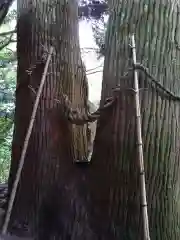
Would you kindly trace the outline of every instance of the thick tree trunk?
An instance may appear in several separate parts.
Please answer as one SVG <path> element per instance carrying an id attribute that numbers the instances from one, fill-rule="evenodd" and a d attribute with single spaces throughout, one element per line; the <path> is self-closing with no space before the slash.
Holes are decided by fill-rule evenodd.
<path id="1" fill-rule="evenodd" d="M 96 229 L 101 239 L 106 239 L 137 240 L 142 239 L 142 217 L 140 203 L 140 192 L 138 160 L 136 156 L 137 148 L 136 144 L 135 113 L 134 97 L 133 92 L 128 89 L 133 87 L 133 78 L 131 74 L 126 81 L 119 77 L 128 70 L 129 60 L 129 36 L 135 29 L 137 48 L 137 57 L 139 61 L 149 68 L 149 72 L 167 89 L 176 95 L 180 96 L 180 85 L 179 81 L 180 73 L 180 53 L 177 47 L 177 28 L 180 23 L 176 4 L 166 3 L 138 1 L 113 1 L 106 37 L 105 50 L 106 48 L 101 106 L 106 98 L 112 95 L 112 88 L 118 85 L 128 90 L 121 91 L 115 105 L 101 116 L 98 126 L 93 161 L 93 181 L 91 185 L 92 202 L 97 210 L 94 217 L 99 225 Z M 180 204 L 179 177 L 180 165 L 179 154 L 180 132 L 180 107 L 178 101 L 174 101 L 158 91 L 148 83 L 143 74 L 139 74 L 139 81 L 141 90 L 142 132 L 143 138 L 148 208 L 151 239 L 174 239 L 180 239 Z"/>
<path id="2" fill-rule="evenodd" d="M 37 63 L 37 59 L 41 58 L 43 50 L 42 45 L 49 49 L 51 43 L 54 45 L 55 49 L 49 69 L 46 81 L 40 102 L 24 165 L 22 174 L 11 218 L 10 230 L 15 233 L 24 230 L 25 234 L 33 235 L 36 233 L 39 239 L 50 239 L 54 236 L 58 239 L 70 239 L 70 235 L 75 239 L 85 225 L 85 220 L 83 220 L 81 229 L 75 228 L 77 221 L 86 218 L 83 202 L 79 196 L 80 187 L 83 188 L 81 169 L 77 169 L 73 164 L 73 161 L 87 156 L 87 141 L 86 134 L 87 126 L 77 127 L 70 125 L 64 117 L 63 106 L 54 100 L 59 99 L 62 93 L 67 94 L 72 102 L 73 107 L 79 107 L 82 111 L 87 103 L 85 73 L 81 60 L 78 31 L 78 15 L 77 2 L 73 0 L 63 2 L 59 0 L 56 5 L 53 5 L 52 9 L 48 9 L 48 4 L 52 5 L 52 1 L 34 1 L 22 0 L 18 2 L 18 41 L 17 45 L 18 65 L 18 75 L 16 97 L 15 125 L 12 148 L 12 158 L 9 182 L 9 190 L 11 190 L 17 169 L 20 156 L 35 99 L 35 95 L 32 90 L 28 87 L 30 85 L 37 91 L 44 68 L 44 63 Z M 31 64 L 36 64 L 36 68 L 32 70 L 32 74 L 28 75 L 27 70 Z M 75 215 L 77 207 L 79 215 Z"/>

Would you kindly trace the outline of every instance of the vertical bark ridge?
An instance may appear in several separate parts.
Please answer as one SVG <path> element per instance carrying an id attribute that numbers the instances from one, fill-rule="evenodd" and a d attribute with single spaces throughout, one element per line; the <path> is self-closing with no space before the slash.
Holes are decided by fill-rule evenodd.
<path id="1" fill-rule="evenodd" d="M 119 94 L 119 98 L 112 111 L 102 115 L 98 124 L 95 148 L 93 161 L 94 171 L 100 174 L 94 173 L 94 181 L 97 182 L 95 190 L 92 182 L 91 195 L 92 201 L 99 210 L 94 216 L 100 221 L 103 218 L 106 224 L 104 228 L 108 228 L 108 234 L 116 239 L 141 239 L 142 235 L 141 228 L 142 222 L 140 204 L 140 194 L 138 161 L 136 158 L 136 150 L 134 98 L 133 94 L 129 91 L 124 91 Z M 179 22 L 178 13 L 179 10 L 176 4 L 172 10 L 172 2 L 142 1 L 114 1 L 110 2 L 111 12 L 109 19 L 105 45 L 106 51 L 103 79 L 101 104 L 103 105 L 104 99 L 111 95 L 111 89 L 119 84 L 123 87 L 133 88 L 133 79 L 131 74 L 128 81 L 123 81 L 118 77 L 127 71 L 129 53 L 128 49 L 129 35 L 135 28 L 138 61 L 142 63 L 149 68 L 150 73 L 166 88 L 179 96 L 179 66 L 180 54 L 176 47 L 175 36 Z M 142 118 L 142 133 L 143 137 L 146 180 L 148 204 L 148 210 L 150 221 L 150 230 L 152 239 L 179 239 L 180 235 L 179 226 L 179 206 L 180 194 L 178 185 L 179 183 L 179 124 L 180 112 L 179 103 L 166 98 L 150 85 L 146 80 L 144 74 L 139 74 L 139 82 L 141 90 L 140 94 Z M 103 228 L 95 230 L 103 237 Z M 102 204 L 102 199 L 106 199 Z"/>
<path id="2" fill-rule="evenodd" d="M 26 85 L 17 91 L 16 98 L 15 131 L 14 129 L 12 159 L 9 186 L 11 191 L 11 185 L 14 179 L 18 164 L 25 135 L 29 122 L 35 97 L 34 93 L 28 88 L 29 83 L 37 91 L 44 67 L 43 63 L 36 66 L 31 75 L 27 75 L 26 71 L 30 66 L 30 64 L 36 64 L 37 59 L 41 57 L 43 50 L 41 44 L 49 49 L 52 36 L 57 40 L 53 42 L 55 50 L 50 64 L 46 81 L 38 109 L 37 115 L 30 141 L 12 216 L 10 230 L 18 234 L 18 229 L 24 230 L 25 234 L 38 234 L 37 239 L 52 239 L 53 235 L 57 239 L 68 239 L 72 233 L 72 239 L 85 239 L 82 234 L 82 231 L 93 239 L 91 232 L 88 228 L 88 223 L 84 195 L 86 195 L 86 189 L 84 189 L 85 179 L 84 172 L 80 169 L 76 169 L 73 165 L 73 160 L 80 159 L 87 155 L 87 147 L 86 126 L 80 127 L 71 126 L 64 117 L 63 106 L 56 103 L 54 99 L 58 99 L 64 93 L 68 95 L 74 107 L 79 107 L 83 112 L 87 101 L 84 87 L 85 75 L 80 53 L 78 30 L 77 2 L 73 0 L 63 4 L 59 1 L 53 12 L 57 14 L 47 14 L 48 9 L 47 4 L 51 4 L 51 1 L 30 1 L 22 0 L 18 2 L 18 54 L 18 83 Z M 53 24 L 54 17 L 56 24 Z M 80 225 L 78 228 L 78 221 Z"/>

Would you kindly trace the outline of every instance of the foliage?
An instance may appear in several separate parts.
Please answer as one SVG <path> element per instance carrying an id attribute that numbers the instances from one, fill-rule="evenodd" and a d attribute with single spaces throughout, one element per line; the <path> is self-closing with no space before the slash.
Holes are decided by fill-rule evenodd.
<path id="1" fill-rule="evenodd" d="M 6 17 L 8 13 L 9 9 L 12 4 L 14 0 L 1 0 L 0 3 L 0 25 L 2 25 L 4 21 L 4 20 Z"/>
<path id="2" fill-rule="evenodd" d="M 97 0 L 87 1 L 81 0 L 79 4 L 79 16 L 80 20 L 83 19 L 91 21 L 93 33 L 96 44 L 98 48 L 96 51 L 98 58 L 100 58 L 104 56 L 105 54 L 105 44 L 104 46 L 105 40 L 105 34 L 107 22 L 108 14 L 108 8 L 107 1 L 105 0 Z"/>
<path id="3" fill-rule="evenodd" d="M 17 14 L 16 10 L 14 10 L 10 11 L 10 12 L 6 17 L 4 20 L 3 24 L 7 24 L 13 22 L 11 21 L 16 20 L 17 16 Z"/>
<path id="4" fill-rule="evenodd" d="M 98 58 L 100 58 L 104 56 L 105 54 L 105 34 L 107 26 L 107 19 L 106 21 L 107 16 L 105 13 L 104 16 L 103 14 L 99 20 L 93 20 L 92 22 L 92 26 L 93 34 L 97 47 L 98 45 L 98 50 L 96 50 L 96 51 Z"/>
<path id="5" fill-rule="evenodd" d="M 14 102 L 14 93 L 13 95 L 16 76 L 16 72 L 9 68 L 5 70 L 1 68 L 0 71 L 0 182 L 3 181 L 7 180 L 9 167 L 9 163 L 11 151 L 11 142 L 12 134 L 13 122 Z"/>
<path id="6" fill-rule="evenodd" d="M 12 127 L 13 121 L 9 119 L 6 119 L 0 118 L 0 182 L 4 182 L 7 180 L 9 171 L 9 162 L 11 154 L 11 147 L 12 131 Z"/>
<path id="7" fill-rule="evenodd" d="M 12 40 L 15 36 L 15 32 L 12 28 L 12 20 L 14 20 L 16 13 L 15 11 L 11 11 L 8 15 L 4 22 L 6 24 L 0 25 L 0 182 L 6 181 L 8 177 L 9 167 L 9 163 L 11 152 L 11 144 L 13 124 L 14 104 L 14 97 L 16 74 L 16 68 L 17 62 L 16 57 L 15 44 L 16 40 Z"/>
<path id="8" fill-rule="evenodd" d="M 96 20 L 100 19 L 103 14 L 108 10 L 108 6 L 105 0 L 91 0 L 84 1 L 86 0 L 81 0 L 79 4 L 79 18 L 82 19 L 96 19 Z"/>
<path id="9" fill-rule="evenodd" d="M 12 118 L 13 111 L 14 107 L 14 98 L 15 82 L 16 74 L 15 69 L 11 68 L 3 69 L 4 68 L 0 69 L 0 117 L 3 118 Z"/>

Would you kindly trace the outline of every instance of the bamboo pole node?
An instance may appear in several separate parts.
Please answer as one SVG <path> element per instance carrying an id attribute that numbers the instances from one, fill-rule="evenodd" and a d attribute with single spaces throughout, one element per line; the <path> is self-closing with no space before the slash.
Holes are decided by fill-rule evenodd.
<path id="1" fill-rule="evenodd" d="M 7 231 L 11 215 L 13 207 L 13 205 L 16 195 L 18 185 L 21 175 L 22 170 L 24 163 L 29 142 L 34 124 L 39 103 L 39 102 L 42 92 L 46 78 L 49 65 L 54 49 L 55 48 L 51 47 L 50 50 L 44 69 L 39 88 L 37 93 L 35 102 L 34 104 L 32 113 L 25 139 L 19 162 L 19 164 L 15 179 L 10 196 L 6 213 L 4 223 L 2 229 L 2 235 L 5 235 Z"/>
<path id="2" fill-rule="evenodd" d="M 139 172 L 140 178 L 140 182 L 141 202 L 142 212 L 143 228 L 143 239 L 146 240 L 150 240 L 149 225 L 148 215 L 147 204 L 146 190 L 145 177 L 144 165 L 143 146 L 142 136 L 141 117 L 140 106 L 139 91 L 138 72 L 136 68 L 134 70 L 134 79 L 135 99 L 135 103 L 136 119 L 137 139 L 137 150 L 138 154 L 139 166 L 140 174 Z M 132 34 L 131 39 L 131 44 L 133 63 L 135 67 L 137 63 L 136 56 L 136 49 L 135 38 L 134 34 Z"/>

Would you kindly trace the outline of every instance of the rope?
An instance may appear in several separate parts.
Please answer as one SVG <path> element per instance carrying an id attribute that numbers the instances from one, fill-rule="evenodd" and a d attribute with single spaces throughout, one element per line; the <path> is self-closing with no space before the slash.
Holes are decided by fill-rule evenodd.
<path id="1" fill-rule="evenodd" d="M 139 70 L 140 70 L 145 73 L 145 74 L 147 77 L 148 82 L 153 86 L 153 84 L 155 88 L 156 86 L 157 92 L 158 92 L 166 98 L 170 99 L 174 101 L 180 101 L 180 96 L 178 96 L 173 93 L 169 90 L 164 87 L 161 83 L 157 82 L 157 81 L 148 71 L 148 69 L 141 64 L 139 63 L 135 64 L 133 64 L 133 69 L 131 69 L 129 70 L 134 70 L 134 69 Z"/>
<path id="2" fill-rule="evenodd" d="M 62 94 L 60 98 L 61 99 L 55 99 L 53 100 L 59 104 L 63 105 L 64 109 L 64 113 L 66 117 L 71 124 L 80 125 L 86 124 L 89 122 L 93 122 L 99 119 L 101 112 L 102 112 L 112 106 L 118 98 L 119 92 L 124 91 L 130 91 L 134 92 L 136 91 L 132 88 L 123 89 L 122 87 L 118 86 L 113 89 L 112 90 L 112 97 L 107 98 L 104 103 L 104 107 L 99 107 L 95 112 L 91 113 L 87 110 L 86 113 L 81 113 L 79 109 L 75 109 L 71 108 L 72 104 L 67 95 L 66 94 Z M 174 95 L 171 91 L 167 89 L 160 83 L 149 73 L 147 68 L 140 63 L 135 63 L 137 64 L 133 64 L 133 67 L 128 69 L 128 72 L 123 76 L 119 78 L 122 79 L 129 79 L 128 73 L 132 71 L 137 70 L 138 70 L 142 72 L 147 76 L 146 80 L 150 83 L 152 87 L 156 88 L 157 92 L 163 97 L 174 101 L 180 101 L 180 96 Z M 38 65 L 43 63 L 45 61 L 46 57 L 47 51 L 46 52 L 41 59 L 37 60 L 36 64 L 32 65 L 26 72 L 31 75 L 33 71 L 33 69 L 37 68 Z M 27 85 L 35 95 L 37 93 L 36 92 L 31 85 Z M 144 89 L 139 89 L 142 90 L 146 90 Z"/>
<path id="3" fill-rule="evenodd" d="M 67 95 L 63 94 L 62 97 L 64 104 L 63 104 L 65 108 L 64 111 L 65 115 L 69 121 L 73 124 L 77 125 L 81 125 L 85 124 L 89 122 L 93 122 L 97 120 L 100 116 L 101 112 L 110 107 L 111 107 L 116 100 L 115 98 L 111 97 L 106 99 L 103 107 L 98 108 L 95 112 L 91 113 L 90 114 L 88 110 L 86 114 L 82 114 L 79 110 L 80 109 L 72 109 L 71 105 L 72 105 Z M 58 100 L 59 99 L 54 99 L 56 102 L 62 104 L 62 101 Z"/>
<path id="4" fill-rule="evenodd" d="M 95 112 L 91 113 L 87 110 L 86 113 L 81 113 L 79 109 L 75 109 L 71 108 L 72 104 L 67 95 L 66 94 L 62 94 L 60 98 L 61 99 L 52 99 L 56 102 L 62 106 L 63 106 L 63 110 L 62 110 L 65 116 L 71 124 L 80 125 L 86 124 L 98 120 L 102 112 L 109 108 L 113 106 L 113 105 L 116 101 L 118 97 L 120 92 L 125 91 L 131 91 L 135 93 L 135 90 L 132 88 L 123 88 L 119 86 L 118 86 L 113 89 L 112 90 L 112 97 L 107 98 L 104 103 L 104 106 L 98 108 Z M 157 92 L 163 97 L 169 99 L 173 101 L 180 101 L 180 97 L 174 94 L 163 86 L 161 83 L 157 82 L 157 80 L 149 73 L 147 68 L 141 64 L 139 63 L 135 63 L 137 64 L 133 64 L 133 68 L 129 68 L 127 73 L 123 76 L 119 78 L 122 79 L 129 79 L 128 73 L 135 70 L 138 70 L 142 72 L 147 76 L 146 80 L 150 83 L 152 87 L 156 88 Z M 28 86 L 35 95 L 37 93 L 36 92 L 30 85 Z M 146 90 L 144 89 L 139 89 L 142 90 Z"/>
<path id="5" fill-rule="evenodd" d="M 64 105 L 64 111 L 65 115 L 67 118 L 72 124 L 81 125 L 85 124 L 89 122 L 93 122 L 97 120 L 100 116 L 101 112 L 112 106 L 114 104 L 118 97 L 118 93 L 121 91 L 130 90 L 135 92 L 135 90 L 131 88 L 127 89 L 123 89 L 119 86 L 117 86 L 117 87 L 113 89 L 113 96 L 106 99 L 103 107 L 98 108 L 95 112 L 91 113 L 87 112 L 86 114 L 81 113 L 78 109 L 74 109 L 71 107 L 72 105 L 67 95 L 63 94 L 62 95 L 62 100 L 54 99 L 57 103 Z M 161 83 L 157 82 L 155 78 L 148 72 L 148 69 L 138 62 L 137 64 L 133 64 L 133 68 L 130 68 L 129 71 L 139 70 L 143 72 L 144 72 L 147 77 L 148 82 L 163 96 L 174 101 L 180 101 L 180 97 L 174 94 L 163 86 Z M 128 78 L 127 73 L 126 75 L 121 77 L 122 78 Z M 143 90 L 145 89 L 141 89 L 139 90 Z"/>

